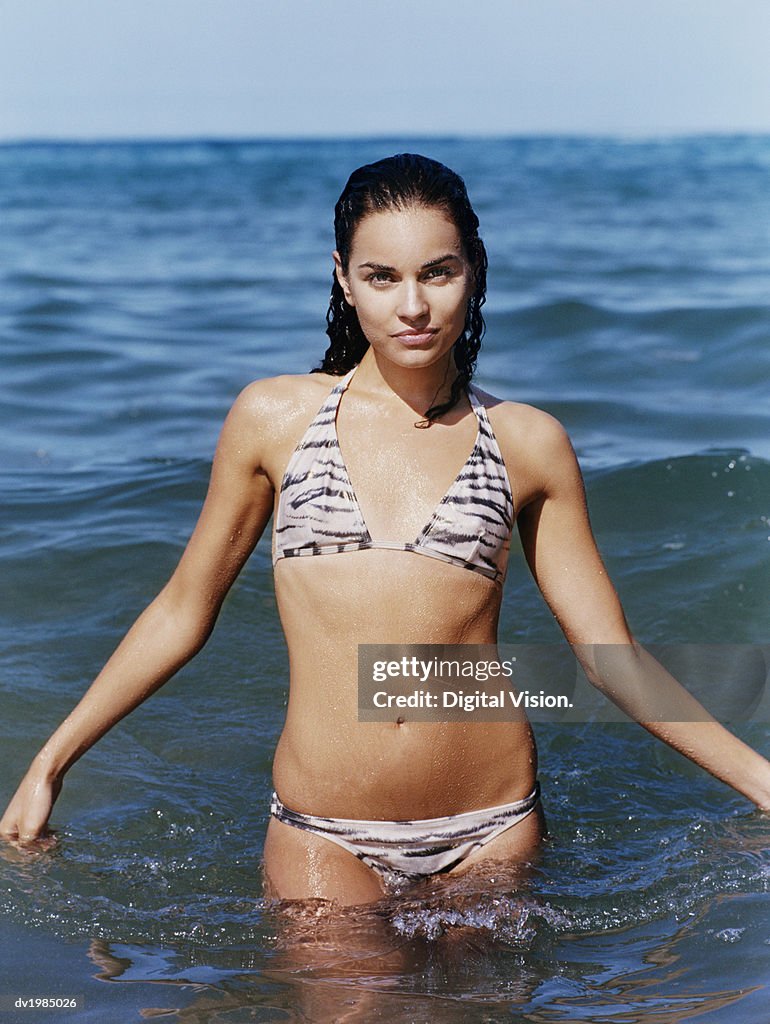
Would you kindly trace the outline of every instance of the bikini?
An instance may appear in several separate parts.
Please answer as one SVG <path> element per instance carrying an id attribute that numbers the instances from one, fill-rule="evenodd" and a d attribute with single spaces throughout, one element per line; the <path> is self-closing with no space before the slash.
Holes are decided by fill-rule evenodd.
<path id="1" fill-rule="evenodd" d="M 370 549 L 410 551 L 438 559 L 484 575 L 501 584 L 505 574 L 513 520 L 512 493 L 505 465 L 484 406 L 471 387 L 467 391 L 478 425 L 476 440 L 468 459 L 414 542 L 374 541 L 369 533 L 339 447 L 336 426 L 338 407 L 354 373 L 355 367 L 333 388 L 289 460 L 280 489 L 274 536 L 273 565 L 281 558 L 322 555 Z"/>
<path id="2" fill-rule="evenodd" d="M 483 403 L 471 386 L 466 391 L 478 424 L 474 446 L 461 470 L 414 541 L 377 541 L 370 536 L 340 449 L 336 426 L 339 404 L 355 372 L 355 367 L 334 386 L 291 456 L 280 487 L 273 540 L 273 565 L 281 559 L 377 549 L 407 551 L 437 559 L 480 574 L 501 585 L 505 575 L 514 517 L 512 492 L 505 464 Z M 326 838 L 354 854 L 391 885 L 450 870 L 472 852 L 522 820 L 538 805 L 539 785 L 527 798 L 504 805 L 433 819 L 394 821 L 372 821 L 319 817 L 290 810 L 273 794 L 270 813 L 282 822 Z"/>
<path id="3" fill-rule="evenodd" d="M 536 808 L 540 795 L 539 782 L 533 792 L 524 799 L 504 805 L 435 818 L 392 821 L 331 818 L 305 814 L 285 807 L 274 792 L 271 803 L 271 814 L 280 821 L 332 841 L 352 854 L 378 874 L 388 890 L 429 876 L 447 872 L 467 858 L 473 851 L 480 848 L 526 818 Z"/>

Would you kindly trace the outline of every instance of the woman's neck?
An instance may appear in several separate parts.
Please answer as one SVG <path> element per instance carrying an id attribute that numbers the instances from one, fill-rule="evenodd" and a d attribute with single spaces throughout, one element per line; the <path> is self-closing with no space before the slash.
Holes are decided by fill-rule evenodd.
<path id="1" fill-rule="evenodd" d="M 452 384 L 458 374 L 451 350 L 436 363 L 423 367 L 402 367 L 377 355 L 373 349 L 369 347 L 359 364 L 356 373 L 357 383 L 373 393 L 394 394 L 420 416 L 424 416 L 429 408 L 449 399 Z"/>

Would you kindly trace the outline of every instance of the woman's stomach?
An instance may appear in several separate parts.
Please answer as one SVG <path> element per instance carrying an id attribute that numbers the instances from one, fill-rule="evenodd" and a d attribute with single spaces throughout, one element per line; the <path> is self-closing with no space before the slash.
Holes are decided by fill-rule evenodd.
<path id="1" fill-rule="evenodd" d="M 430 662 L 451 654 L 471 659 L 493 653 L 500 605 L 500 587 L 481 575 L 413 553 L 376 550 L 287 560 L 276 568 L 276 594 L 290 656 L 290 694 L 287 718 L 274 761 L 274 782 L 282 802 L 298 811 L 334 817 L 398 819 L 435 817 L 508 802 L 529 795 L 535 783 L 536 755 L 531 729 L 522 713 L 514 720 L 488 721 L 489 716 L 448 711 L 437 697 L 433 708 L 397 699 L 401 688 L 411 695 L 435 691 Z M 370 670 L 372 651 L 384 661 L 418 652 L 422 666 L 413 680 L 386 677 L 378 692 L 377 721 L 365 720 L 372 697 Z"/>

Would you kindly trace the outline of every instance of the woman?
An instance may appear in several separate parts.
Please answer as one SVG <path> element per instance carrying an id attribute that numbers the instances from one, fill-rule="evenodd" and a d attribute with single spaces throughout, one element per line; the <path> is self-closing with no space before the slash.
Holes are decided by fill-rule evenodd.
<path id="1" fill-rule="evenodd" d="M 661 686 L 660 671 L 635 644 L 590 532 L 579 468 L 564 430 L 552 417 L 536 409 L 483 394 L 470 385 L 483 328 L 486 255 L 463 183 L 452 171 L 424 157 L 401 155 L 361 168 L 352 175 L 336 207 L 333 290 L 327 324 L 331 343 L 320 372 L 254 382 L 236 400 L 220 436 L 207 497 L 198 523 L 172 579 L 136 622 L 83 699 L 38 754 L 0 822 L 0 833 L 19 842 L 42 836 L 66 771 L 107 730 L 163 684 L 205 644 L 226 594 L 272 515 L 276 596 L 290 654 L 290 701 L 274 764 L 275 797 L 264 850 L 268 890 L 277 897 L 334 899 L 347 904 L 367 902 L 419 878 L 467 872 L 483 861 L 525 861 L 536 848 L 543 831 L 534 740 L 528 722 L 414 722 L 401 710 L 389 722 L 360 722 L 356 714 L 358 644 L 494 644 L 513 521 L 537 584 L 593 682 L 642 720 L 645 691 Z M 763 808 L 770 808 L 770 764 L 711 719 L 695 723 L 646 723 L 646 727 Z M 622 655 L 608 668 L 598 663 L 595 644 Z M 682 692 L 688 711 L 701 709 Z"/>

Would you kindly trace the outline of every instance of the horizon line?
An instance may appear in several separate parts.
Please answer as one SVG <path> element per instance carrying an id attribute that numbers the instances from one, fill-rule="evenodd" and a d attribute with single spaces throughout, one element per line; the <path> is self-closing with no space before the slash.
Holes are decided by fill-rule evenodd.
<path id="1" fill-rule="evenodd" d="M 46 134 L 23 136 L 0 136 L 0 146 L 69 145 L 131 145 L 240 144 L 381 142 L 392 140 L 416 139 L 437 142 L 478 141 L 546 140 L 559 139 L 629 141 L 637 142 L 705 138 L 755 138 L 770 137 L 770 127 L 766 128 L 634 129 L 582 130 L 530 130 L 495 132 L 432 133 L 415 131 L 347 134 L 327 134 L 299 133 L 295 134 L 183 133 L 178 134 L 156 133 L 141 134 L 69 135 Z"/>

